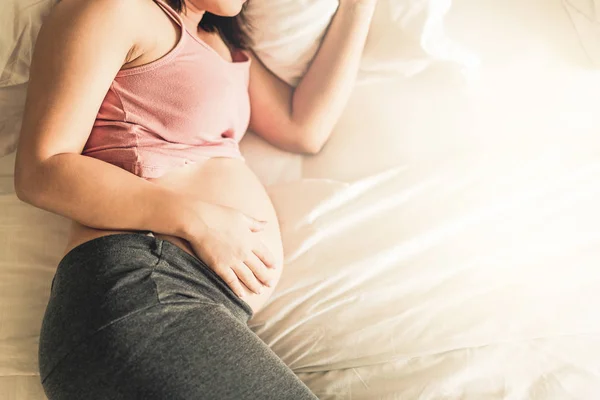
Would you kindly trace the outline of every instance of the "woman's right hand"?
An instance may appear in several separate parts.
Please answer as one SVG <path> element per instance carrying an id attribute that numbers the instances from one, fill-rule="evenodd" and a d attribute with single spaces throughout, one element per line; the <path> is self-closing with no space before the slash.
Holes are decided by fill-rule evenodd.
<path id="1" fill-rule="evenodd" d="M 245 293 L 244 285 L 252 292 L 260 294 L 264 286 L 270 287 L 269 270 L 275 268 L 274 257 L 262 241 L 258 232 L 263 230 L 266 222 L 257 220 L 235 209 L 210 203 L 203 203 L 196 209 L 202 222 L 194 224 L 186 238 L 197 256 L 225 281 L 228 285 L 239 297 L 243 297 Z"/>

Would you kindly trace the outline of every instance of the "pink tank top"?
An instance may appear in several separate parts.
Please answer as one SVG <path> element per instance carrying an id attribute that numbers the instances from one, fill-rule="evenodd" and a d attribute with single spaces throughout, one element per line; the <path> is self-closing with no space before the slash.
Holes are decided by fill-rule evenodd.
<path id="1" fill-rule="evenodd" d="M 226 61 L 213 49 L 187 30 L 180 16 L 172 9 L 160 1 L 156 1 L 182 28 L 181 37 L 174 49 L 163 57 L 151 63 L 118 72 L 101 106 L 82 154 L 113 164 L 144 178 L 158 178 L 169 169 L 214 157 L 242 158 L 238 145 L 248 126 L 250 115 L 248 87 L 250 58 L 247 53 L 240 51 L 232 53 L 233 62 Z"/>

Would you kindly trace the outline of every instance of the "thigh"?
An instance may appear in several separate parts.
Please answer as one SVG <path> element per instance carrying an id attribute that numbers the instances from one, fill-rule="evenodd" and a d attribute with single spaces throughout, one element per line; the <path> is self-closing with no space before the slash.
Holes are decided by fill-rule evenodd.
<path id="1" fill-rule="evenodd" d="M 49 399 L 150 399 L 234 399 L 239 400 L 284 399 L 317 399 L 295 375 L 247 326 L 222 305 L 198 302 L 180 302 L 165 304 L 159 304 L 140 311 L 99 330 L 87 341 L 79 346 L 60 362 L 43 383 Z"/>

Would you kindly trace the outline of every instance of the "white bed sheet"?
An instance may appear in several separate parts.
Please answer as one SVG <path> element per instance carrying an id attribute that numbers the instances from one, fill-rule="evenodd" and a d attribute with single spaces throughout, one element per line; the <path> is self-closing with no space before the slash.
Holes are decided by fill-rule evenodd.
<path id="1" fill-rule="evenodd" d="M 481 76 L 468 87 L 454 68 L 442 66 L 414 79 L 370 83 L 358 87 L 329 144 L 318 157 L 277 159 L 287 172 L 271 177 L 264 165 L 260 166 L 281 219 L 288 268 L 271 302 L 250 321 L 254 330 L 323 399 L 600 399 L 600 269 L 600 123 L 597 111 L 600 76 L 590 67 L 560 0 L 456 0 L 448 22 L 450 34 L 482 57 Z M 53 273 L 66 235 L 66 220 L 21 203 L 7 190 L 0 194 L 0 355 L 0 398 L 24 400 L 43 398 L 37 377 L 37 336 Z M 5 186 L 10 187 L 10 158 L 0 160 Z"/>
<path id="2" fill-rule="evenodd" d="M 253 328 L 301 377 L 322 399 L 600 399 L 600 270 L 600 124 L 598 108 L 600 97 L 600 74 L 591 68 L 561 1 L 507 1 L 457 0 L 447 22 L 450 35 L 476 52 L 483 62 L 478 76 L 467 86 L 457 71 L 441 67 L 415 79 L 365 85 L 357 89 L 335 133 L 321 155 L 303 160 L 303 182 L 270 188 L 281 216 L 288 260 L 287 271 L 272 302 L 252 320 Z"/>

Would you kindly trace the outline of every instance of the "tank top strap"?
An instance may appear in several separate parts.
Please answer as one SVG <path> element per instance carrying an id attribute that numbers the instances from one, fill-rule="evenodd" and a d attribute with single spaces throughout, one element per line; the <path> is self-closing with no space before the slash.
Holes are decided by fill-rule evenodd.
<path id="1" fill-rule="evenodd" d="M 182 19 L 180 15 L 170 6 L 165 2 L 161 0 L 154 0 L 156 4 L 160 6 L 170 18 L 174 20 L 182 29 L 182 30 L 186 30 Z"/>

